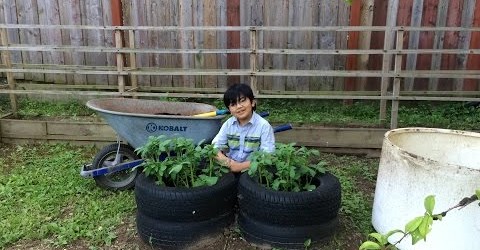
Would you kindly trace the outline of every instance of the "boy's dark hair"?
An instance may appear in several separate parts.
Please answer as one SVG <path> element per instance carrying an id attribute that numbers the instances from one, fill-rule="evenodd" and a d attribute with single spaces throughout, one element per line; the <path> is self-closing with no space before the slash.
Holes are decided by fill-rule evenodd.
<path id="1" fill-rule="evenodd" d="M 235 84 L 229 87 L 225 93 L 224 92 L 224 96 L 223 100 L 226 107 L 229 108 L 230 105 L 234 105 L 243 97 L 250 99 L 251 103 L 254 99 L 254 95 L 252 90 L 249 85 L 241 83 L 237 84 Z M 253 108 L 253 110 L 256 110 L 256 104 Z"/>

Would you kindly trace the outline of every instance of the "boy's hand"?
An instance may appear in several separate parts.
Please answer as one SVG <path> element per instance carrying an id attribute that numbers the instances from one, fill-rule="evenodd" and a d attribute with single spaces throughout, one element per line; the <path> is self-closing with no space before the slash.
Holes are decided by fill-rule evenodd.
<path id="1" fill-rule="evenodd" d="M 250 164 L 250 162 L 249 161 L 243 162 L 237 162 L 233 160 L 231 160 L 229 166 L 230 170 L 233 172 L 242 172 L 244 170 L 249 168 Z"/>

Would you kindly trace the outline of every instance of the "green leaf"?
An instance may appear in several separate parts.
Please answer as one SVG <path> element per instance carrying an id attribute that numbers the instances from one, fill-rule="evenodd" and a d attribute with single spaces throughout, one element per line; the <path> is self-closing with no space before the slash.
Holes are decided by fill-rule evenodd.
<path id="1" fill-rule="evenodd" d="M 426 235 L 430 232 L 430 228 L 433 222 L 433 218 L 429 215 L 428 214 L 424 216 L 421 223 L 418 228 L 419 233 L 422 238 L 425 239 L 426 239 Z"/>
<path id="2" fill-rule="evenodd" d="M 369 236 L 376 239 L 377 241 L 378 242 L 383 246 L 387 244 L 388 243 L 387 239 L 384 235 L 377 233 L 370 233 Z"/>
<path id="3" fill-rule="evenodd" d="M 317 187 L 314 185 L 307 185 L 303 188 L 308 191 L 312 191 L 316 189 Z"/>
<path id="4" fill-rule="evenodd" d="M 208 186 L 212 186 L 216 184 L 218 180 L 218 177 L 214 176 L 211 177 L 207 176 L 204 178 L 203 178 L 205 182 L 206 182 Z"/>
<path id="5" fill-rule="evenodd" d="M 422 221 L 423 217 L 424 216 L 420 216 L 415 218 L 414 219 L 407 223 L 405 227 L 405 231 L 406 233 L 410 233 L 414 231 L 418 228 Z"/>
<path id="6" fill-rule="evenodd" d="M 428 214 L 432 215 L 433 214 L 433 210 L 435 205 L 435 197 L 434 195 L 430 195 L 426 197 L 424 201 L 424 206 Z"/>
<path id="7" fill-rule="evenodd" d="M 290 178 L 294 178 L 295 176 L 295 168 L 292 167 L 289 172 L 289 176 Z"/>
<path id="8" fill-rule="evenodd" d="M 476 190 L 476 195 L 478 200 L 480 200 L 480 189 Z"/>
<path id="9" fill-rule="evenodd" d="M 376 250 L 381 249 L 381 246 L 379 244 L 372 241 L 367 241 L 363 243 L 362 244 L 359 248 L 359 250 Z"/>
<path id="10" fill-rule="evenodd" d="M 420 236 L 418 231 L 418 230 L 411 233 L 412 241 L 412 245 L 414 245 L 419 241 L 424 238 Z"/>
<path id="11" fill-rule="evenodd" d="M 183 164 L 178 164 L 174 166 L 170 169 L 169 173 L 170 175 L 174 174 L 178 174 L 182 169 L 183 168 Z"/>

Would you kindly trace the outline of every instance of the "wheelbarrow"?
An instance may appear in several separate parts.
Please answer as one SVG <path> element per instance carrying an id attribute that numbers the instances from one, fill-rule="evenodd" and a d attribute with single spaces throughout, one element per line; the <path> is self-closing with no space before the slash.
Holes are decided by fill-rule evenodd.
<path id="1" fill-rule="evenodd" d="M 216 107 L 207 104 L 188 102 L 173 102 L 137 99 L 115 98 L 102 98 L 88 101 L 86 105 L 97 112 L 117 132 L 117 142 L 103 147 L 95 156 L 91 164 L 85 164 L 80 171 L 82 177 L 93 177 L 97 185 L 103 188 L 113 190 L 121 190 L 128 189 L 134 186 L 136 177 L 141 171 L 138 167 L 143 161 L 135 152 L 136 148 L 143 146 L 147 141 L 149 136 L 155 136 L 164 135 L 168 137 L 179 136 L 192 139 L 197 144 L 203 142 L 210 143 L 219 131 L 227 112 L 218 111 Z M 274 128 L 274 133 L 291 129 L 291 124 L 286 124 Z M 268 116 L 268 112 L 258 113 L 263 117 Z M 209 116 L 197 115 L 208 113 L 217 115 Z"/>

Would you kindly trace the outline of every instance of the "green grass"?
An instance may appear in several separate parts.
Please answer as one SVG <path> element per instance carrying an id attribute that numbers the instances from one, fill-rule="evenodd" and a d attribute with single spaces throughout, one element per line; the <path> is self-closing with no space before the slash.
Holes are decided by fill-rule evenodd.
<path id="1" fill-rule="evenodd" d="M 55 247 L 70 244 L 78 239 L 84 239 L 92 245 L 109 245 L 116 237 L 114 229 L 135 209 L 135 204 L 132 191 L 113 193 L 98 189 L 92 180 L 86 180 L 79 175 L 79 169 L 82 164 L 91 160 L 93 149 L 84 147 L 74 147 L 62 144 L 54 145 L 17 146 L 12 153 L 3 156 L 0 161 L 1 166 L 0 173 L 0 225 L 0 249 L 21 240 L 43 240 Z"/>
<path id="2" fill-rule="evenodd" d="M 90 161 L 97 151 L 91 147 L 78 147 L 65 144 L 47 144 L 30 146 L 11 146 L 3 145 L 0 161 L 0 212 L 0 249 L 19 244 L 23 246 L 29 242 L 39 242 L 48 248 L 53 247 L 71 248 L 79 242 L 91 248 L 107 248 L 122 236 L 116 233 L 123 223 L 130 220 L 135 210 L 134 196 L 132 191 L 110 192 L 97 187 L 92 179 L 84 179 L 79 174 L 79 169 L 82 164 Z M 338 234 L 337 240 L 332 242 L 331 249 L 340 249 L 347 244 L 349 235 L 358 234 L 363 236 L 372 231 L 370 224 L 371 206 L 373 199 L 372 194 L 379 159 L 366 159 L 355 156 L 338 156 L 331 154 L 321 154 L 321 158 L 327 161 L 329 170 L 342 182 L 342 204 L 341 213 L 345 226 Z"/>
<path id="3" fill-rule="evenodd" d="M 357 156 L 339 156 L 331 154 L 323 154 L 322 158 L 324 158 L 329 164 L 328 170 L 332 172 L 340 181 L 342 189 L 342 205 L 340 213 L 342 214 L 352 222 L 351 226 L 355 227 L 359 232 L 365 235 L 373 231 L 371 224 L 371 215 L 374 192 L 374 188 L 376 181 L 376 175 L 379 163 L 379 159 L 375 158 L 364 158 Z"/>
<path id="4" fill-rule="evenodd" d="M 313 124 L 329 126 L 364 127 L 389 127 L 390 115 L 390 103 L 388 106 L 386 123 L 380 125 L 379 118 L 379 103 L 372 101 L 356 101 L 351 105 L 345 105 L 339 100 L 299 100 L 259 99 L 258 104 L 258 111 L 270 111 L 268 119 L 271 123 L 292 123 L 297 125 L 306 124 Z M 480 116 L 480 108 L 467 107 L 461 102 L 428 102 L 420 101 L 418 102 L 400 102 L 398 121 L 399 127 L 411 127 L 415 126 L 432 127 L 465 130 L 479 130 Z M 71 117 L 96 116 L 95 112 L 87 107 L 80 101 L 43 101 L 21 98 L 18 105 L 20 116 L 26 119 L 34 119 L 38 117 Z M 224 109 L 223 101 L 215 99 L 168 98 L 169 100 L 180 101 L 192 101 L 208 103 L 213 105 L 220 109 Z M 7 99 L 0 99 L 0 111 L 5 113 L 10 107 Z"/>

